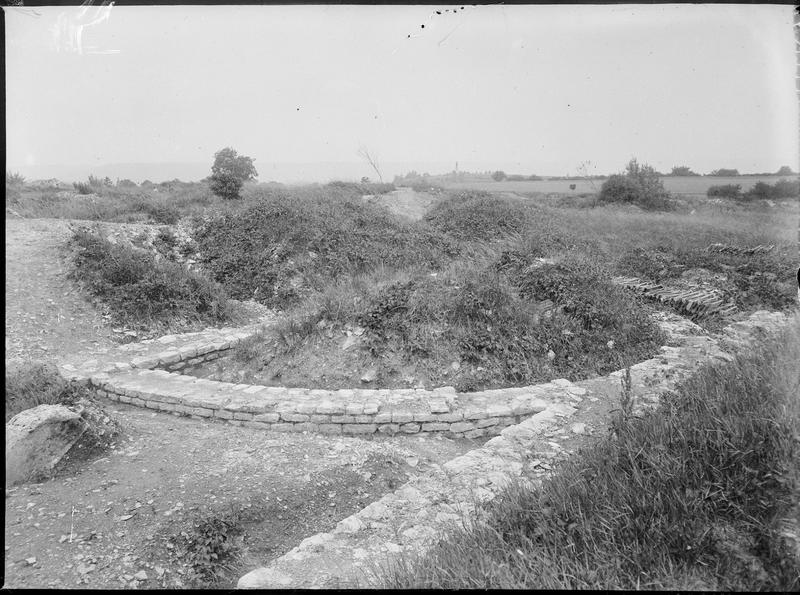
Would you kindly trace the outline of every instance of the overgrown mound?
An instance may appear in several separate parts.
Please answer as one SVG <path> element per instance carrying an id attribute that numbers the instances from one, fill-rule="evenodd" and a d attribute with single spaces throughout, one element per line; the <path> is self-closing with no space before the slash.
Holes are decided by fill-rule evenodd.
<path id="1" fill-rule="evenodd" d="M 463 191 L 449 196 L 436 204 L 425 216 L 424 220 L 437 229 L 460 240 L 473 241 L 488 241 L 503 238 L 523 231 L 529 219 L 528 209 L 522 200 L 498 196 L 482 191 Z"/>
<path id="2" fill-rule="evenodd" d="M 73 277 L 106 306 L 117 323 L 139 328 L 148 328 L 155 324 L 161 324 L 179 327 L 183 324 L 201 321 L 208 324 L 214 324 L 225 320 L 230 315 L 226 293 L 218 285 L 176 263 L 165 260 L 156 261 L 154 254 L 122 244 L 114 244 L 101 235 L 97 229 L 76 227 L 70 242 L 73 252 Z"/>
<path id="3" fill-rule="evenodd" d="M 264 194 L 262 199 L 239 210 L 229 210 L 196 220 L 194 237 L 202 257 L 202 266 L 236 298 L 253 299 L 271 306 L 286 307 L 321 289 L 338 277 L 384 266 L 392 268 L 412 263 L 424 267 L 436 267 L 458 251 L 453 241 L 424 225 L 401 222 L 385 209 L 352 197 L 350 193 L 311 188 L 293 192 L 278 190 Z"/>
<path id="4" fill-rule="evenodd" d="M 609 284 L 607 274 L 580 261 L 567 259 L 563 263 L 529 270 L 521 262 L 514 266 L 493 262 L 459 261 L 435 275 L 417 271 L 398 274 L 388 280 L 365 278 L 332 286 L 297 310 L 270 336 L 258 338 L 240 347 L 238 354 L 261 382 L 341 388 L 357 386 L 365 370 L 375 370 L 370 386 L 389 388 L 452 385 L 462 391 L 530 384 L 565 376 L 575 379 L 612 370 L 650 356 L 663 338 L 636 298 Z"/>

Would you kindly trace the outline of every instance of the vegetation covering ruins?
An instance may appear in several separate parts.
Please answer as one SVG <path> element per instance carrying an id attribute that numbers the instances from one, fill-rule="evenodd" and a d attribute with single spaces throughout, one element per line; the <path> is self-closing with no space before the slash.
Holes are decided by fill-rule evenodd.
<path id="1" fill-rule="evenodd" d="M 711 186 L 693 194 L 674 194 L 653 167 L 631 160 L 622 173 L 607 177 L 593 193 L 497 192 L 425 176 L 407 176 L 390 184 L 359 181 L 297 186 L 256 183 L 251 160 L 234 173 L 237 155 L 231 148 L 210 178 L 200 182 L 135 183 L 91 178 L 73 187 L 7 175 L 7 216 L 77 219 L 67 248 L 73 278 L 117 326 L 156 335 L 235 323 L 239 301 L 252 300 L 279 313 L 278 323 L 236 348 L 234 355 L 195 373 L 214 380 L 310 388 L 397 388 L 454 386 L 459 392 L 528 385 L 563 377 L 575 381 L 618 370 L 655 355 L 666 340 L 651 314 L 668 306 L 648 301 L 613 280 L 629 276 L 689 292 L 699 286 L 714 288 L 745 314 L 759 309 L 788 310 L 795 300 L 796 232 L 788 213 L 797 216 L 797 181 L 767 179 L 742 192 L 740 184 Z M 537 493 L 510 492 L 491 510 L 493 528 L 453 538 L 432 557 L 383 577 L 392 586 L 638 587 L 638 571 L 648 568 L 647 585 L 666 588 L 797 588 L 768 519 L 787 508 L 789 484 L 775 484 L 795 454 L 788 429 L 797 417 L 781 417 L 786 396 L 777 381 L 766 388 L 753 380 L 777 352 L 773 343 L 734 364 L 745 376 L 712 367 L 668 399 L 657 415 L 621 422 L 616 439 L 567 468 L 564 474 Z M 226 573 L 213 555 L 235 560 L 236 548 L 227 537 L 241 532 L 241 514 L 208 514 L 185 538 L 201 585 Z M 46 368 L 34 367 L 6 374 L 6 417 L 40 403 L 71 403 L 84 394 Z M 419 220 L 391 206 L 402 191 L 433 204 Z M 467 558 L 494 570 L 483 577 L 464 574 L 451 563 Z M 670 496 L 632 518 L 625 514 L 653 492 Z M 720 475 L 705 480 L 701 475 L 719 455 L 731 461 Z M 668 525 L 678 510 L 699 510 L 692 526 Z M 539 176 L 504 176 L 497 183 L 537 184 Z M 695 320 L 712 331 L 725 321 L 713 313 Z M 613 509 L 598 510 L 585 495 L 602 493 Z M 629 543 L 631 534 L 643 537 L 632 548 L 617 552 L 610 544 Z M 133 224 L 136 231 L 121 239 L 114 224 Z M 689 567 L 701 563 L 710 569 L 694 582 Z M 758 571 L 745 570 L 757 549 Z M 697 437 L 709 435 L 718 441 L 698 446 Z M 527 561 L 508 562 L 519 547 Z M 747 442 L 767 432 L 770 444 Z M 700 177 L 678 167 L 675 177 Z M 682 439 L 675 441 L 665 428 L 677 428 Z M 768 411 L 762 422 L 752 417 L 755 410 Z M 647 460 L 647 473 L 629 461 Z M 697 526 L 712 526 L 712 534 L 698 534 Z M 758 482 L 750 480 L 748 468 L 758 470 Z M 503 552 L 497 560 L 479 550 Z M 571 554 L 577 546 L 585 555 L 579 560 Z"/>

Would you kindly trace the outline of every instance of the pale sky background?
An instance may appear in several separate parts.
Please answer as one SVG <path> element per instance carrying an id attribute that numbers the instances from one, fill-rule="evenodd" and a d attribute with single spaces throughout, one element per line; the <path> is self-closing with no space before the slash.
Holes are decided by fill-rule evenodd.
<path id="1" fill-rule="evenodd" d="M 798 109 L 792 6 L 770 5 L 684 5 L 534 6 L 422 6 L 162 6 L 114 7 L 105 13 L 73 7 L 6 8 L 7 168 L 37 178 L 64 176 L 63 171 L 99 171 L 112 177 L 148 177 L 103 164 L 172 163 L 175 168 L 158 179 L 208 176 L 214 152 L 228 145 L 253 158 L 262 181 L 317 181 L 373 174 L 356 152 L 363 145 L 376 155 L 387 179 L 412 167 L 435 174 L 453 170 L 504 170 L 509 173 L 556 175 L 574 174 L 582 162 L 591 161 L 595 173 L 619 172 L 632 155 L 664 172 L 684 163 L 702 174 L 718 168 L 737 168 L 741 173 L 775 171 L 783 164 L 798 169 Z"/>

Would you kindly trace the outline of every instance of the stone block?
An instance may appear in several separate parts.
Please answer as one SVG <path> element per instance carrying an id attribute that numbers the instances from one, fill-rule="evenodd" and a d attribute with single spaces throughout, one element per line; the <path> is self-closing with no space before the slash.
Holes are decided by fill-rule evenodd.
<path id="1" fill-rule="evenodd" d="M 413 414 L 409 412 L 392 412 L 392 420 L 391 418 L 392 423 L 405 423 L 413 421 Z"/>
<path id="2" fill-rule="evenodd" d="M 254 422 L 275 423 L 279 421 L 280 417 L 279 413 L 264 413 L 262 414 L 254 415 L 253 420 Z"/>
<path id="3" fill-rule="evenodd" d="M 280 416 L 281 420 L 291 422 L 307 422 L 310 420 L 310 416 L 305 414 L 293 413 L 281 413 Z"/>
<path id="4" fill-rule="evenodd" d="M 379 408 L 379 404 L 374 402 L 368 402 L 364 404 L 364 408 L 363 413 L 366 415 L 374 415 L 378 413 Z"/>
<path id="5" fill-rule="evenodd" d="M 309 422 L 319 424 L 326 423 L 331 423 L 331 417 L 333 417 L 329 415 L 313 414 L 309 416 Z"/>
<path id="6" fill-rule="evenodd" d="M 317 403 L 308 401 L 296 403 L 295 410 L 297 413 L 310 415 L 315 413 L 317 405 Z"/>
<path id="7" fill-rule="evenodd" d="M 400 425 L 398 424 L 383 424 L 378 426 L 378 432 L 391 435 L 395 434 L 399 431 Z"/>
<path id="8" fill-rule="evenodd" d="M 437 420 L 441 422 L 458 422 L 464 419 L 464 412 L 451 412 L 453 413 L 439 414 L 436 416 Z"/>
<path id="9" fill-rule="evenodd" d="M 252 413 L 240 412 L 234 412 L 232 416 L 234 420 L 248 421 L 253 420 L 254 415 Z"/>
<path id="10" fill-rule="evenodd" d="M 345 407 L 343 403 L 337 403 L 329 401 L 324 401 L 318 404 L 316 408 L 316 413 L 320 414 L 335 415 L 345 415 Z"/>
<path id="11" fill-rule="evenodd" d="M 431 413 L 446 413 L 450 411 L 450 408 L 445 399 L 429 399 L 428 402 Z"/>
<path id="12" fill-rule="evenodd" d="M 429 422 L 436 421 L 437 416 L 431 413 L 416 413 L 412 415 L 415 422 Z"/>
<path id="13" fill-rule="evenodd" d="M 355 423 L 374 423 L 374 416 L 372 415 L 356 415 L 355 418 Z"/>
<path id="14" fill-rule="evenodd" d="M 375 423 L 379 424 L 392 423 L 392 412 L 384 412 L 382 413 L 377 413 L 373 418 Z"/>
<path id="15" fill-rule="evenodd" d="M 187 360 L 193 358 L 197 356 L 197 347 L 193 345 L 187 345 L 178 349 L 178 353 L 179 353 L 182 360 Z"/>
<path id="16" fill-rule="evenodd" d="M 343 424 L 341 423 L 352 424 L 356 423 L 356 417 L 351 415 L 334 415 L 330 418 L 332 423 L 338 423 Z"/>
<path id="17" fill-rule="evenodd" d="M 145 407 L 151 409 L 159 409 L 159 403 L 156 401 L 147 400 L 144 404 Z"/>
<path id="18" fill-rule="evenodd" d="M 179 351 L 165 351 L 167 352 L 162 352 L 157 355 L 159 363 L 161 366 L 172 364 L 177 362 L 181 359 Z"/>
<path id="19" fill-rule="evenodd" d="M 471 422 L 460 422 L 451 424 L 450 429 L 451 432 L 458 433 L 464 432 L 475 429 L 475 424 Z"/>
<path id="20" fill-rule="evenodd" d="M 450 424 L 442 422 L 431 422 L 429 423 L 422 423 L 422 430 L 424 431 L 437 432 L 446 431 L 450 429 Z"/>
<path id="21" fill-rule="evenodd" d="M 473 408 L 469 408 L 464 411 L 464 419 L 471 420 L 476 420 L 485 419 L 489 417 L 489 415 L 485 409 Z"/>
<path id="22" fill-rule="evenodd" d="M 494 426 L 499 423 L 499 418 L 486 418 L 488 419 L 483 419 L 475 421 L 475 428 L 484 428 Z"/>
<path id="23" fill-rule="evenodd" d="M 318 428 L 318 431 L 323 434 L 342 434 L 342 428 L 341 424 L 321 423 Z"/>
<path id="24" fill-rule="evenodd" d="M 232 419 L 233 417 L 233 413 L 222 409 L 218 410 L 215 410 L 214 414 L 214 418 L 215 417 L 223 419 Z"/>
<path id="25" fill-rule="evenodd" d="M 201 407 L 192 407 L 189 412 L 191 415 L 201 417 L 213 417 L 214 410 Z"/>
<path id="26" fill-rule="evenodd" d="M 362 415 L 364 411 L 364 407 L 362 403 L 350 403 L 345 406 L 345 411 L 347 415 Z"/>
<path id="27" fill-rule="evenodd" d="M 374 424 L 342 424 L 342 433 L 351 435 L 366 434 L 371 434 L 377 432 L 377 425 L 373 423 Z"/>
<path id="28" fill-rule="evenodd" d="M 410 434 L 417 433 L 420 431 L 421 427 L 419 423 L 406 423 L 399 426 L 402 432 Z"/>

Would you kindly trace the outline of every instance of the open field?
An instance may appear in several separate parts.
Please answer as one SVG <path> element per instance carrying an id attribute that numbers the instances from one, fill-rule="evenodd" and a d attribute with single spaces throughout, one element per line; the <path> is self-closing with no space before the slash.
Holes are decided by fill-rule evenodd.
<path id="1" fill-rule="evenodd" d="M 488 181 L 464 182 L 460 183 L 448 182 L 442 184 L 447 188 L 453 190 L 481 190 L 491 192 L 512 192 L 522 195 L 533 193 L 549 194 L 554 193 L 573 195 L 598 192 L 604 180 L 546 180 L 524 181 L 508 181 L 496 182 Z M 733 184 L 740 184 L 743 192 L 754 186 L 756 182 L 762 181 L 772 184 L 782 179 L 791 179 L 783 176 L 749 176 L 744 175 L 733 177 L 691 176 L 682 177 L 676 176 L 667 176 L 660 178 L 667 190 L 677 195 L 706 196 L 706 192 L 710 186 Z M 572 184 L 576 186 L 574 190 L 569 189 Z"/>

